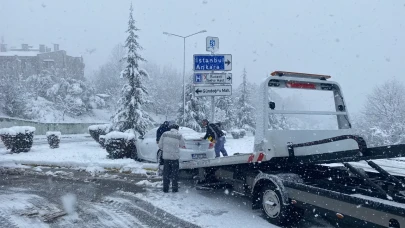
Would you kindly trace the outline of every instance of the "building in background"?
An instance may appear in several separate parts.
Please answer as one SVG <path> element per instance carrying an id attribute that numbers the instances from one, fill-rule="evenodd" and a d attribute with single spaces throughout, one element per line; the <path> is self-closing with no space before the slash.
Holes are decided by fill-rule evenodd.
<path id="1" fill-rule="evenodd" d="M 36 49 L 26 44 L 22 44 L 20 48 L 8 48 L 6 44 L 0 42 L 0 72 L 6 72 L 16 76 L 27 77 L 34 74 L 38 74 L 44 70 L 56 70 L 62 76 L 69 77 L 77 79 L 84 80 L 84 65 L 82 57 L 75 57 L 67 55 L 65 50 L 59 50 L 59 44 L 54 44 L 52 49 L 42 44 Z"/>

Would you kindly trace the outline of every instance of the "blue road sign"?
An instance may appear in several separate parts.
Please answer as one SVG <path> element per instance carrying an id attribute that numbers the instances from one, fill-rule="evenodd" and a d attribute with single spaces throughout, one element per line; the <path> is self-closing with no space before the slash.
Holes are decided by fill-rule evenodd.
<path id="1" fill-rule="evenodd" d="M 194 75 L 194 83 L 202 83 L 203 81 L 203 75 L 199 73 L 195 74 Z"/>
<path id="2" fill-rule="evenodd" d="M 216 52 L 219 48 L 219 38 L 217 37 L 212 37 L 208 36 L 207 38 L 206 36 L 206 51 L 212 52 Z"/>
<path id="3" fill-rule="evenodd" d="M 232 70 L 232 55 L 228 54 L 215 55 L 197 54 L 193 56 L 194 58 L 194 70 L 197 71 L 228 71 Z"/>

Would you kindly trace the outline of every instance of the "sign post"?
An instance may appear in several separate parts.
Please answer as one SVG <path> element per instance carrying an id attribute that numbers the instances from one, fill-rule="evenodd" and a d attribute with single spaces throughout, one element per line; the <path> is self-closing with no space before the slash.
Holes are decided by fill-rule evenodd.
<path id="1" fill-rule="evenodd" d="M 223 72 L 232 70 L 232 54 L 214 54 L 219 48 L 219 37 L 206 37 L 206 51 L 211 52 L 211 54 L 197 54 L 193 55 L 193 68 L 195 72 L 193 76 L 194 88 L 194 93 L 195 97 L 211 96 L 211 122 L 215 122 L 215 96 L 228 96 L 232 95 L 232 73 Z M 215 71 L 222 71 L 221 73 L 215 73 Z"/>

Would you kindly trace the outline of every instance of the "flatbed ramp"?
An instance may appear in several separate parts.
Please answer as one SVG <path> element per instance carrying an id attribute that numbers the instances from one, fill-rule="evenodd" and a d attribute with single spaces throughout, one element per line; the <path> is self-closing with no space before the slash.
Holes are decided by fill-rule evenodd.
<path id="1" fill-rule="evenodd" d="M 235 154 L 231 156 L 228 156 L 210 159 L 202 159 L 183 162 L 180 165 L 180 169 L 188 169 L 203 168 L 221 166 L 234 165 L 241 164 L 245 164 L 265 161 L 265 154 L 263 153 L 245 153 L 241 154 Z"/>

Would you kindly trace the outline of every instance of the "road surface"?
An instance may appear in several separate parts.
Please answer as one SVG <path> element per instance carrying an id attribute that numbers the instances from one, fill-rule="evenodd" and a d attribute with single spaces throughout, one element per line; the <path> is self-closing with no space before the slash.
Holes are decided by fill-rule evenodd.
<path id="1" fill-rule="evenodd" d="M 93 179 L 81 173 L 60 170 L 52 172 L 57 176 L 49 176 L 24 172 L 11 172 L 3 170 L 0 174 L 0 221 L 1 227 L 13 228 L 18 227 L 102 227 L 110 228 L 120 227 L 199 227 L 188 222 L 182 220 L 164 211 L 141 199 L 134 197 L 134 194 L 146 191 L 141 187 L 135 185 L 133 180 Z"/>

